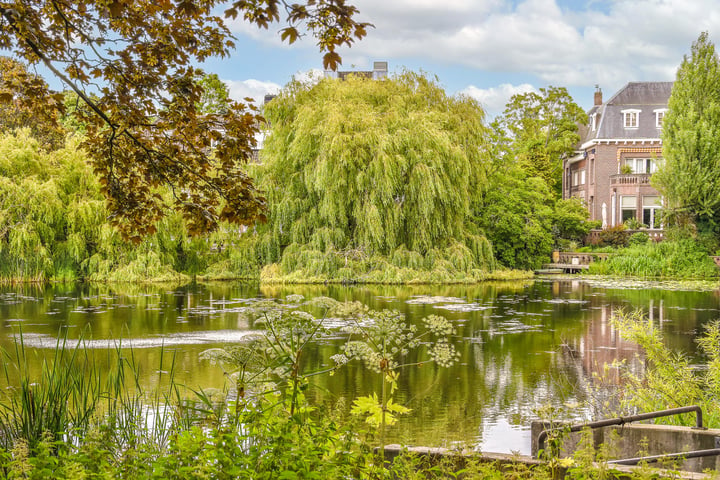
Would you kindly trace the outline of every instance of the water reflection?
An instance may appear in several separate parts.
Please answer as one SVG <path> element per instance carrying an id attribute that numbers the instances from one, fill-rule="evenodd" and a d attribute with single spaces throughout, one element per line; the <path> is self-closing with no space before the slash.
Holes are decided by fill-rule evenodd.
<path id="1" fill-rule="evenodd" d="M 201 350 L 242 340 L 256 329 L 243 314 L 257 300 L 301 294 L 308 298 L 325 295 L 341 301 L 360 301 L 375 309 L 391 308 L 403 312 L 412 323 L 430 314 L 444 315 L 457 326 L 456 346 L 461 355 L 460 362 L 447 370 L 431 365 L 409 368 L 401 373 L 396 400 L 412 408 L 412 413 L 393 428 L 391 441 L 413 444 L 439 445 L 470 444 L 484 451 L 529 452 L 528 427 L 540 405 L 570 405 L 570 411 L 579 418 L 590 413 L 580 406 L 587 400 L 593 375 L 607 375 L 603 365 L 624 359 L 632 369 L 642 369 L 637 346 L 621 339 L 610 320 L 615 309 L 644 309 L 650 321 L 663 330 L 671 347 L 696 356 L 694 340 L 703 324 L 718 317 L 718 290 L 650 284 L 603 283 L 574 280 L 564 280 L 459 286 L 264 286 L 229 283 L 176 286 L 101 286 L 73 285 L 4 287 L 0 292 L 0 345 L 9 350 L 20 333 L 38 365 L 42 354 L 52 352 L 60 338 L 72 346 L 81 339 L 96 350 L 99 363 L 103 361 L 103 350 L 131 346 L 146 386 L 157 386 L 173 360 L 180 381 L 194 387 L 221 388 L 226 380 L 221 369 L 197 358 Z M 317 378 L 311 396 L 320 404 L 348 414 L 353 398 L 379 390 L 379 378 L 360 364 L 353 363 L 336 375 Z M 343 340 L 340 334 L 312 345 L 306 358 L 307 368 L 327 367 Z M 617 371 L 610 370 L 610 380 L 618 381 Z"/>

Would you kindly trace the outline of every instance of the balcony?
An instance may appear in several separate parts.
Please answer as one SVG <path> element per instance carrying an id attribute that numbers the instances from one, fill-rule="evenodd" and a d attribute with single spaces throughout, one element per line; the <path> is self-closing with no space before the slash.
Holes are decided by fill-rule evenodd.
<path id="1" fill-rule="evenodd" d="M 611 182 L 611 186 L 626 185 L 650 185 L 650 180 L 651 174 L 617 174 L 610 176 Z"/>

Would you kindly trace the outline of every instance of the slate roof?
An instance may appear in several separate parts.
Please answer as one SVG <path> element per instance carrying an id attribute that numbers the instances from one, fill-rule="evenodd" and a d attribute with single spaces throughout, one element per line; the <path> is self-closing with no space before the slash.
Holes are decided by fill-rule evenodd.
<path id="1" fill-rule="evenodd" d="M 588 129 L 587 133 L 583 136 L 582 143 L 595 139 L 660 139 L 661 129 L 656 127 L 656 115 L 654 110 L 667 108 L 669 98 L 672 90 L 673 82 L 630 82 L 606 102 L 601 105 L 595 106 L 588 111 L 589 117 L 597 112 L 597 121 L 596 130 Z M 638 118 L 638 128 L 624 128 L 624 116 L 622 111 L 627 109 L 635 109 L 640 110 Z"/>

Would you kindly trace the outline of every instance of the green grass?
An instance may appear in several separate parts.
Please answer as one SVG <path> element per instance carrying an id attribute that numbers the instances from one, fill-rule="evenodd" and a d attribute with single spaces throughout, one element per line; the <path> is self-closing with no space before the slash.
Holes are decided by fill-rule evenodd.
<path id="1" fill-rule="evenodd" d="M 708 279 L 720 277 L 720 271 L 704 249 L 691 240 L 679 240 L 645 244 L 633 246 L 617 250 L 615 254 L 602 261 L 598 261 L 591 264 L 588 273 L 602 275 L 630 276 L 648 278 Z"/>

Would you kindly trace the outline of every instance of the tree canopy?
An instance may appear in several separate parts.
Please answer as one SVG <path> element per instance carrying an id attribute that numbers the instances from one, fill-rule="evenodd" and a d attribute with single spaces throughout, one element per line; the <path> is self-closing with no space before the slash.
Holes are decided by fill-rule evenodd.
<path id="1" fill-rule="evenodd" d="M 664 197 L 667 220 L 675 224 L 706 223 L 716 230 L 720 228 L 720 62 L 714 46 L 704 31 L 692 45 L 690 56 L 686 55 L 678 69 L 675 83 L 669 100 L 668 111 L 664 117 L 662 134 L 664 163 L 652 178 L 653 182 Z"/>
<path id="2" fill-rule="evenodd" d="M 390 257 L 400 251 L 409 252 L 421 259 L 434 251 L 459 249 L 466 260 L 466 268 L 488 268 L 493 262 L 491 247 L 473 221 L 477 200 L 486 187 L 485 168 L 486 128 L 483 124 L 484 112 L 477 102 L 467 97 L 449 97 L 436 83 L 419 74 L 406 73 L 390 79 L 376 81 L 353 77 L 343 81 L 326 79 L 315 85 L 292 84 L 266 107 L 266 116 L 273 128 L 263 151 L 262 183 L 271 206 L 268 229 L 273 244 L 290 251 L 311 250 L 318 252 L 360 252 L 366 255 L 380 254 Z"/>
<path id="3" fill-rule="evenodd" d="M 585 113 L 574 101 L 565 88 L 549 86 L 539 89 L 539 93 L 531 92 L 513 95 L 498 122 L 500 127 L 506 131 L 509 138 L 509 148 L 522 168 L 531 176 L 542 178 L 551 190 L 559 197 L 561 187 L 562 157 L 572 153 L 580 138 L 578 134 L 578 125 L 585 122 Z"/>
<path id="4" fill-rule="evenodd" d="M 223 221 L 246 224 L 265 217 L 265 199 L 241 166 L 251 155 L 259 115 L 252 105 L 232 102 L 227 111 L 210 113 L 197 111 L 204 89 L 198 80 L 204 73 L 194 66 L 213 56 L 227 57 L 233 47 L 233 38 L 225 22 L 216 12 L 225 5 L 225 18 L 240 18 L 262 28 L 282 21 L 286 25 L 280 30 L 282 39 L 292 44 L 307 30 L 315 36 L 326 68 L 334 68 L 341 62 L 335 48 L 363 37 L 368 26 L 353 19 L 358 10 L 341 0 L 314 0 L 290 5 L 280 0 L 238 0 L 226 4 L 217 0 L 184 0 L 180 2 L 160 2 L 149 0 L 126 0 L 74 2 L 64 0 L 0 2 L 0 48 L 32 64 L 43 64 L 88 107 L 76 110 L 87 130 L 85 143 L 107 200 L 111 220 L 125 236 L 138 241 L 143 235 L 156 231 L 155 224 L 170 206 L 183 214 L 191 232 L 214 230 Z M 24 97 L 23 107 L 34 112 L 62 111 L 63 99 L 44 88 L 37 88 L 36 95 Z M 0 103 L 16 102 L 18 96 L 0 93 Z M 168 200 L 160 191 L 168 186 L 172 194 Z M 33 80 L 26 76 L 20 92 Z"/>

